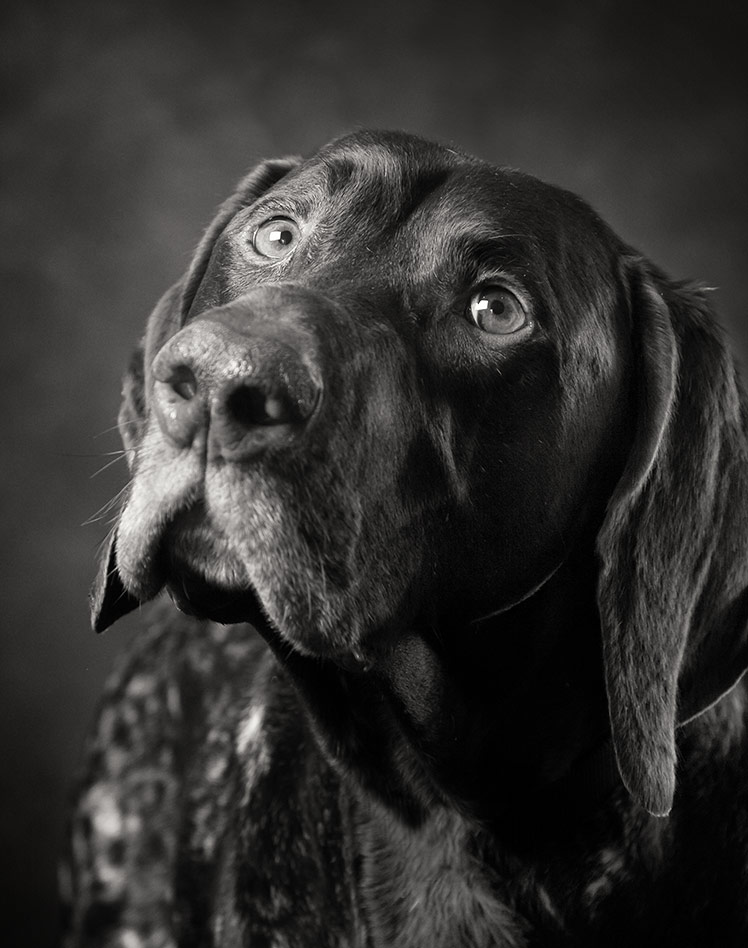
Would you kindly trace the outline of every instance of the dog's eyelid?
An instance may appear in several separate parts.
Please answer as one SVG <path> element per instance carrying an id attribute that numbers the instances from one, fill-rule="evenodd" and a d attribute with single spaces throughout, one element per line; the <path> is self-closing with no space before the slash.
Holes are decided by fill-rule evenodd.
<path id="1" fill-rule="evenodd" d="M 517 297 L 525 309 L 529 311 L 531 294 L 519 274 L 507 267 L 485 266 L 479 264 L 473 271 L 468 289 L 472 293 L 487 288 L 501 288 Z"/>
<path id="2" fill-rule="evenodd" d="M 237 231 L 251 230 L 264 222 L 273 218 L 287 218 L 293 220 L 302 228 L 307 224 L 311 215 L 310 208 L 303 203 L 276 195 L 263 195 L 256 201 L 248 204 L 236 213 L 232 223 Z"/>

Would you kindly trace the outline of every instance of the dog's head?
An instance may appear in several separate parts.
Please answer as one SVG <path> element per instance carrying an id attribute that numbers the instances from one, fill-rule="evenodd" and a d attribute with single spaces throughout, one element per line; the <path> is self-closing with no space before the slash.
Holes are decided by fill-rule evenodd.
<path id="1" fill-rule="evenodd" d="M 597 611 L 611 727 L 621 775 L 632 794 L 653 813 L 666 813 L 673 795 L 675 725 L 702 711 L 738 679 L 746 661 L 745 439 L 735 374 L 702 294 L 673 285 L 622 243 L 583 202 L 567 192 L 408 135 L 359 133 L 335 142 L 309 159 L 264 162 L 245 179 L 209 228 L 185 277 L 158 303 L 125 384 L 120 428 L 131 459 L 132 481 L 94 592 L 94 624 L 100 630 L 165 586 L 182 609 L 224 621 L 253 621 L 291 662 L 307 658 L 360 672 L 383 665 L 403 641 L 430 637 L 435 654 L 488 614 L 499 618 L 540 593 L 563 566 L 597 550 Z M 423 707 L 432 702 L 433 674 L 417 682 L 422 650 L 407 684 Z"/>

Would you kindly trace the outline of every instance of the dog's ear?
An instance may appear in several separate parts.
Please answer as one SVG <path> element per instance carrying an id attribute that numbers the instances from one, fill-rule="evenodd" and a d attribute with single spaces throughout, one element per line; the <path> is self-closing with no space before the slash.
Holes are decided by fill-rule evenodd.
<path id="1" fill-rule="evenodd" d="M 134 350 L 123 380 L 122 396 L 118 418 L 119 433 L 124 446 L 128 468 L 132 474 L 137 462 L 137 450 L 144 434 L 147 415 L 146 381 L 148 358 L 144 353 L 155 346 L 158 337 L 167 338 L 179 327 L 184 280 L 180 280 L 162 296 L 149 318 L 146 336 Z M 100 632 L 139 606 L 139 600 L 129 594 L 122 583 L 118 572 L 116 548 L 118 521 L 112 529 L 101 552 L 96 576 L 89 595 L 91 624 L 95 632 Z M 123 493 L 123 508 L 127 501 L 128 490 Z"/>
<path id="2" fill-rule="evenodd" d="M 622 779 L 633 797 L 653 815 L 666 815 L 671 808 L 675 787 L 675 728 L 708 708 L 735 684 L 748 665 L 748 460 L 743 397 L 737 372 L 707 303 L 705 292 L 672 283 L 643 261 L 628 261 L 637 416 L 634 444 L 625 470 L 612 498 L 597 542 L 601 565 L 598 593 L 602 626 L 604 663 L 613 740 Z"/>
<path id="3" fill-rule="evenodd" d="M 125 448 L 128 465 L 132 473 L 137 461 L 137 450 L 143 436 L 147 417 L 148 392 L 151 384 L 150 373 L 154 357 L 168 339 L 180 329 L 206 270 L 216 241 L 235 214 L 252 203 L 299 164 L 299 158 L 287 157 L 262 162 L 244 177 L 231 197 L 223 203 L 200 241 L 187 273 L 164 294 L 149 317 L 145 336 L 133 354 L 123 381 L 122 400 L 118 418 L 120 435 Z M 92 625 L 96 631 L 101 631 L 140 604 L 123 587 L 117 570 L 116 543 L 117 529 L 115 525 L 100 559 L 100 566 L 90 596 Z"/>

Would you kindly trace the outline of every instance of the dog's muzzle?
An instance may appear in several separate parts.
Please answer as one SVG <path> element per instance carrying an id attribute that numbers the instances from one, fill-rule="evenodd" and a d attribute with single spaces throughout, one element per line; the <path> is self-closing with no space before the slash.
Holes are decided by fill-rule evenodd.
<path id="1" fill-rule="evenodd" d="M 283 340 L 258 332 L 249 322 L 249 328 L 242 327 L 234 314 L 212 309 L 203 317 L 189 324 L 170 339 L 158 353 L 153 366 L 153 409 L 163 435 L 176 447 L 189 448 L 198 436 L 207 434 L 208 457 L 231 461 L 247 460 L 270 446 L 281 447 L 293 439 L 313 415 L 321 399 L 322 385 L 308 357 Z"/>

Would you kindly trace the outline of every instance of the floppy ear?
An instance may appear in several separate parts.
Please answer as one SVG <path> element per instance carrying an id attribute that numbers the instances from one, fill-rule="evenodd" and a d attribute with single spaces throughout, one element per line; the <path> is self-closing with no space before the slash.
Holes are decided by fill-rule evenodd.
<path id="1" fill-rule="evenodd" d="M 123 381 L 122 400 L 118 418 L 119 428 L 131 473 L 137 461 L 137 450 L 145 430 L 151 368 L 154 357 L 168 339 L 181 328 L 208 265 L 215 242 L 234 215 L 250 204 L 300 163 L 298 158 L 289 157 L 264 161 L 252 170 L 239 184 L 235 192 L 221 207 L 200 241 L 187 273 L 164 294 L 149 317 L 145 336 L 133 354 Z M 107 541 L 90 595 L 92 626 L 97 631 L 101 631 L 138 606 L 140 602 L 130 595 L 121 583 L 117 569 L 116 541 L 117 531 L 116 525 Z"/>
<path id="2" fill-rule="evenodd" d="M 604 662 L 613 741 L 621 777 L 633 797 L 653 815 L 666 815 L 671 808 L 675 787 L 675 727 L 705 711 L 736 683 L 748 665 L 748 466 L 744 398 L 734 365 L 702 291 L 670 283 L 657 270 L 640 261 L 631 261 L 631 310 L 637 409 L 636 433 L 628 464 L 611 500 L 598 540 L 601 568 L 598 591 Z"/>
<path id="3" fill-rule="evenodd" d="M 123 379 L 122 396 L 118 418 L 119 433 L 125 449 L 128 467 L 131 475 L 136 464 L 138 447 L 144 434 L 147 415 L 146 396 L 146 367 L 149 359 L 143 354 L 155 346 L 159 337 L 166 338 L 179 328 L 184 281 L 180 280 L 163 295 L 149 318 L 146 335 L 134 351 Z M 122 583 L 118 572 L 116 548 L 118 521 L 110 532 L 99 558 L 97 573 L 89 595 L 91 623 L 94 631 L 101 632 L 140 605 L 139 600 L 130 595 Z M 123 508 L 127 501 L 128 490 L 124 492 Z"/>

